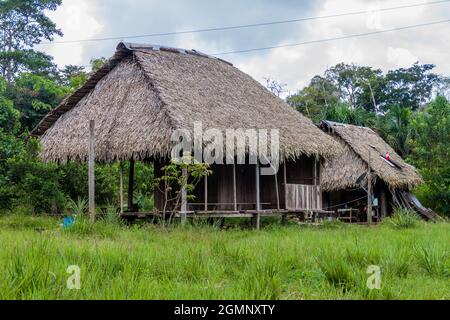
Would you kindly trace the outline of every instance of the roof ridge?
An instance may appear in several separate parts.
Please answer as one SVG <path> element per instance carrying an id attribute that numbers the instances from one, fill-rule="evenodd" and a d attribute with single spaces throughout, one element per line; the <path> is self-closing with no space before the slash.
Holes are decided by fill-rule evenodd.
<path id="1" fill-rule="evenodd" d="M 178 54 L 186 54 L 206 58 L 220 61 L 232 66 L 234 65 L 227 61 L 222 59 L 202 52 L 194 49 L 186 49 L 168 46 L 159 45 L 155 44 L 144 44 L 125 42 L 120 42 L 117 47 L 117 50 L 138 51 L 144 51 L 144 52 L 148 51 L 152 52 L 153 51 L 161 51 L 170 52 Z"/>

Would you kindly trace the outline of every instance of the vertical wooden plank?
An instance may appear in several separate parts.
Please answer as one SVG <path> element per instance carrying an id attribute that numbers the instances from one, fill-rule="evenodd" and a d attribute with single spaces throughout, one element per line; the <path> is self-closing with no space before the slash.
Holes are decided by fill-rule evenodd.
<path id="1" fill-rule="evenodd" d="M 372 223 L 372 188 L 371 169 L 371 153 L 369 150 L 368 175 L 367 173 L 368 187 L 368 193 L 367 216 L 367 223 L 370 224 Z"/>
<path id="2" fill-rule="evenodd" d="M 287 187 L 288 189 L 287 182 L 287 160 L 286 158 L 283 166 L 284 182 L 284 186 L 285 204 L 285 209 L 289 209 L 288 206 L 288 192 Z"/>
<path id="3" fill-rule="evenodd" d="M 318 159 L 314 158 L 314 185 L 317 185 L 317 160 Z"/>
<path id="4" fill-rule="evenodd" d="M 181 218 L 181 224 L 184 225 L 186 224 L 187 204 L 187 191 L 185 186 L 187 182 L 187 169 L 183 167 L 182 172 L 183 180 L 183 184 L 181 192 L 181 210 L 180 214 Z"/>
<path id="5" fill-rule="evenodd" d="M 238 210 L 237 205 L 237 194 L 236 177 L 236 162 L 234 159 L 233 164 L 233 195 L 234 211 L 236 212 Z"/>
<path id="6" fill-rule="evenodd" d="M 256 227 L 258 231 L 260 228 L 260 212 L 261 208 L 260 197 L 260 167 L 259 162 L 257 162 L 256 167 L 256 172 L 255 170 L 256 178 L 256 189 L 255 187 L 256 193 L 256 209 L 257 213 L 256 222 Z"/>
<path id="7" fill-rule="evenodd" d="M 129 162 L 129 171 L 128 190 L 128 211 L 133 210 L 133 199 L 134 187 L 134 183 L 135 163 L 133 157 Z"/>
<path id="8" fill-rule="evenodd" d="M 120 213 L 123 214 L 124 212 L 124 164 L 121 160 L 119 168 L 120 182 Z"/>
<path id="9" fill-rule="evenodd" d="M 279 187 L 278 182 L 278 176 L 277 171 L 274 176 L 275 187 L 276 197 L 277 206 L 277 210 L 280 210 L 281 209 L 280 206 Z"/>
<path id="10" fill-rule="evenodd" d="M 204 191 L 204 211 L 208 211 L 208 176 L 205 176 L 204 181 L 205 186 Z"/>
<path id="11" fill-rule="evenodd" d="M 380 199 L 381 211 L 381 219 L 384 219 L 387 215 L 388 208 L 387 207 L 387 200 L 385 187 L 383 184 L 381 187 Z"/>
<path id="12" fill-rule="evenodd" d="M 95 124 L 94 120 L 89 120 L 89 144 L 88 163 L 88 183 L 89 205 L 89 212 L 91 220 L 94 221 L 95 219 Z"/>

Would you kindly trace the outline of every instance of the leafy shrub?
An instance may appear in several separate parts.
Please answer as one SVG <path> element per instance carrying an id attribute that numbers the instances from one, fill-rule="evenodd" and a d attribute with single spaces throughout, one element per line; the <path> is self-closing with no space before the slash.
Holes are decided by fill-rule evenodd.
<path id="1" fill-rule="evenodd" d="M 88 201 L 84 198 L 80 198 L 80 196 L 77 200 L 77 201 L 70 199 L 67 205 L 67 207 L 70 213 L 76 216 L 80 216 L 86 214 L 88 207 Z"/>
<path id="2" fill-rule="evenodd" d="M 404 208 L 396 208 L 392 217 L 387 218 L 384 222 L 394 228 L 401 229 L 414 228 L 418 226 L 420 221 L 420 219 L 415 212 L 412 211 Z"/>
<path id="3" fill-rule="evenodd" d="M 445 251 L 441 251 L 434 246 L 429 246 L 423 245 L 415 248 L 415 253 L 414 255 L 420 267 L 424 270 L 431 276 L 438 276 L 443 275 L 448 276 L 448 269 L 445 268 L 444 261 L 449 258 Z"/>
<path id="4" fill-rule="evenodd" d="M 106 207 L 106 209 L 103 215 L 103 221 L 105 221 L 107 223 L 115 225 L 123 225 L 123 222 L 118 211 L 116 206 L 113 204 L 108 204 Z"/>

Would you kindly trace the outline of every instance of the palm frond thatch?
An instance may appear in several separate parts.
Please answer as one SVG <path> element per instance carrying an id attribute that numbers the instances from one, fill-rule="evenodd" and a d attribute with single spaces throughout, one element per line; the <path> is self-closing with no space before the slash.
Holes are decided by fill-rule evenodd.
<path id="1" fill-rule="evenodd" d="M 172 148 L 171 133 L 178 129 L 192 130 L 195 121 L 202 121 L 204 130 L 209 128 L 226 129 L 280 129 L 281 157 L 295 158 L 301 155 L 328 157 L 339 152 L 339 145 L 304 117 L 249 76 L 223 60 L 208 56 L 198 52 L 157 46 L 120 43 L 115 54 L 106 65 L 93 75 L 82 88 L 64 100 L 62 104 L 45 117 L 32 133 L 36 136 L 40 136 L 43 144 L 42 157 L 47 161 L 86 160 L 88 149 L 88 120 L 95 120 L 96 142 L 96 160 L 101 161 L 123 160 L 132 158 L 139 160 L 151 157 L 164 157 L 169 155 Z"/>
<path id="2" fill-rule="evenodd" d="M 342 147 L 341 152 L 336 156 L 330 158 L 323 163 L 321 174 L 321 182 L 324 191 L 333 191 L 359 187 L 367 183 L 364 179 L 360 179 L 368 170 L 369 161 L 374 174 L 391 188 L 411 189 L 419 184 L 423 181 L 421 176 L 415 168 L 407 163 L 376 133 L 370 128 L 338 123 L 328 121 L 324 121 L 320 126 L 334 138 Z M 385 160 L 385 156 L 388 151 L 392 160 L 392 165 Z"/>

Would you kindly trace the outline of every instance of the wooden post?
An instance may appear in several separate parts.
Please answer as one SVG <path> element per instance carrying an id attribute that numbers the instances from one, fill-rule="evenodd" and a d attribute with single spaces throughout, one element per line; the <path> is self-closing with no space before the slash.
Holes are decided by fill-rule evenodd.
<path id="1" fill-rule="evenodd" d="M 120 170 L 119 168 L 120 174 L 119 172 L 120 176 L 120 213 L 123 214 L 124 212 L 124 164 L 121 160 L 120 165 Z"/>
<path id="2" fill-rule="evenodd" d="M 89 214 L 92 221 L 95 221 L 95 124 L 94 120 L 89 120 L 89 143 L 88 166 L 88 183 L 89 205 Z"/>
<path id="3" fill-rule="evenodd" d="M 186 188 L 187 180 L 187 169 L 183 167 L 182 172 L 183 180 L 183 184 L 181 192 L 181 210 L 180 214 L 181 222 L 182 226 L 186 224 L 187 217 L 186 219 L 187 211 L 187 192 Z"/>
<path id="4" fill-rule="evenodd" d="M 204 179 L 205 186 L 204 191 L 204 200 L 205 198 L 204 205 L 204 210 L 205 212 L 208 211 L 208 176 L 206 175 Z"/>
<path id="5" fill-rule="evenodd" d="M 285 203 L 285 207 L 286 211 L 288 209 L 287 206 L 288 199 L 287 190 L 287 161 L 286 159 L 283 168 L 284 166 L 284 189 Z"/>
<path id="6" fill-rule="evenodd" d="M 278 178 L 277 174 L 279 173 L 275 172 L 274 178 L 275 182 L 276 202 L 277 200 L 277 209 L 279 212 L 280 208 L 280 202 L 279 193 Z"/>
<path id="7" fill-rule="evenodd" d="M 135 163 L 133 158 L 132 158 L 129 163 L 130 166 L 129 171 L 128 191 L 128 209 L 129 211 L 133 210 L 133 201 L 134 185 L 134 181 Z"/>
<path id="8" fill-rule="evenodd" d="M 368 195 L 367 212 L 367 223 L 370 224 L 372 223 L 372 188 L 371 169 L 371 153 L 369 150 L 368 174 L 367 175 L 368 187 L 367 191 Z"/>
<path id="9" fill-rule="evenodd" d="M 382 219 L 386 218 L 388 209 L 387 206 L 387 199 L 386 194 L 385 185 L 382 185 L 381 188 L 380 200 L 381 210 L 381 219 L 384 220 Z"/>
<path id="10" fill-rule="evenodd" d="M 233 163 L 233 194 L 234 206 L 234 210 L 236 213 L 238 209 L 237 206 L 237 193 L 236 176 L 236 164 L 234 160 Z"/>
<path id="11" fill-rule="evenodd" d="M 287 210 L 287 172 L 287 159 L 285 159 L 285 161 L 283 165 L 283 170 L 284 188 L 284 196 L 285 206 L 285 210 Z M 286 214 L 283 214 L 281 220 L 282 224 L 285 224 L 287 219 L 285 218 L 287 218 Z"/>
<path id="12" fill-rule="evenodd" d="M 317 185 L 317 160 L 318 159 L 314 158 L 314 185 Z"/>
<path id="13" fill-rule="evenodd" d="M 257 160 L 256 169 L 256 212 L 257 212 L 256 217 L 256 226 L 257 230 L 260 230 L 260 212 L 261 208 L 260 197 L 260 168 L 259 163 Z"/>

